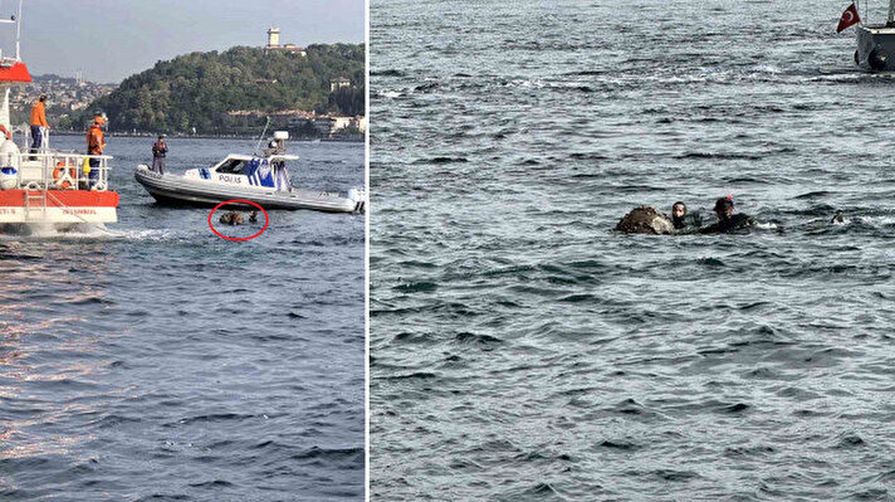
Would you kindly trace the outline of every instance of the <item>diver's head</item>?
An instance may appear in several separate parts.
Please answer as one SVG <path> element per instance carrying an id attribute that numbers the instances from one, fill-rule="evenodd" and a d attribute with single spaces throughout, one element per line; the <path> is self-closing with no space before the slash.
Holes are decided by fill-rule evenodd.
<path id="1" fill-rule="evenodd" d="M 730 218 L 734 211 L 734 203 L 732 194 L 727 196 L 717 199 L 714 208 L 717 217 L 722 220 L 725 220 Z"/>
<path id="2" fill-rule="evenodd" d="M 678 201 L 673 204 L 671 213 L 673 219 L 681 219 L 686 215 L 687 211 L 686 205 L 682 201 Z"/>

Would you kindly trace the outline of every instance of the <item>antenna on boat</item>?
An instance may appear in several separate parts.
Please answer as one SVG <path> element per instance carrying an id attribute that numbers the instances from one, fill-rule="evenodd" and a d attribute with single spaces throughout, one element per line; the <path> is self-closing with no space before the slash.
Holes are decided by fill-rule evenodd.
<path id="1" fill-rule="evenodd" d="M 20 52 L 21 21 L 22 20 L 23 4 L 23 0 L 19 0 L 19 6 L 18 11 L 16 19 L 16 41 L 15 43 L 16 53 L 15 57 L 17 61 L 21 61 Z"/>
<path id="2" fill-rule="evenodd" d="M 264 140 L 266 136 L 266 132 L 270 124 L 271 120 L 269 116 L 265 118 L 267 119 L 266 124 L 258 141 L 258 143 L 255 150 L 257 152 L 261 152 L 261 145 Z"/>
<path id="3" fill-rule="evenodd" d="M 8 19 L 0 19 L 0 24 L 16 24 L 15 52 L 15 61 L 21 61 L 20 54 L 20 44 L 21 26 L 22 8 L 23 0 L 19 0 L 18 13 L 13 15 Z M 2 56 L 2 50 L 0 50 L 0 56 Z"/>

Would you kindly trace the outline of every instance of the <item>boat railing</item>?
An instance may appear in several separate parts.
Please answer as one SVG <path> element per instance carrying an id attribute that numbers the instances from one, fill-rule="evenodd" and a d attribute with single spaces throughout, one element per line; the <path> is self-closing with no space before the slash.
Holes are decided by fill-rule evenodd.
<path id="1" fill-rule="evenodd" d="M 18 166 L 18 187 L 29 190 L 86 190 L 105 191 L 109 189 L 108 176 L 110 170 L 109 161 L 113 157 L 104 155 L 89 155 L 74 153 L 51 152 L 47 153 L 14 153 L 0 154 L 0 164 Z"/>
<path id="2" fill-rule="evenodd" d="M 50 153 L 53 151 L 50 147 L 50 129 L 45 127 L 41 129 L 41 143 L 37 151 L 39 153 Z M 24 143 L 19 145 L 20 151 L 32 151 L 31 146 L 33 142 L 32 132 L 30 127 L 22 127 L 21 130 Z"/>
<path id="3" fill-rule="evenodd" d="M 281 161 L 294 160 L 298 160 L 301 158 L 297 155 L 281 154 L 275 154 L 265 157 L 258 157 L 260 158 L 265 159 L 272 161 Z"/>

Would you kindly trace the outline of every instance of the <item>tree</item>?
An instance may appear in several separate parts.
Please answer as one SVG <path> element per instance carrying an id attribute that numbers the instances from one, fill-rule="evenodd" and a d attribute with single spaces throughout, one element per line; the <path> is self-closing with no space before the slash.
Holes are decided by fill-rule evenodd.
<path id="1" fill-rule="evenodd" d="M 316 110 L 347 115 L 364 114 L 364 81 L 365 47 L 361 44 L 335 44 L 331 45 L 313 45 L 307 48 L 307 56 L 248 47 L 235 47 L 224 52 L 189 53 L 167 61 L 160 61 L 152 68 L 124 80 L 116 90 L 91 104 L 86 110 L 72 116 L 71 124 L 87 123 L 93 110 L 100 109 L 110 115 L 110 127 L 114 132 L 135 130 L 150 132 L 190 133 L 194 126 L 199 134 L 234 132 L 235 124 L 227 119 L 227 112 L 239 110 L 254 110 L 265 112 L 288 109 Z M 341 77 L 349 78 L 353 83 L 351 88 L 330 92 L 330 82 Z"/>

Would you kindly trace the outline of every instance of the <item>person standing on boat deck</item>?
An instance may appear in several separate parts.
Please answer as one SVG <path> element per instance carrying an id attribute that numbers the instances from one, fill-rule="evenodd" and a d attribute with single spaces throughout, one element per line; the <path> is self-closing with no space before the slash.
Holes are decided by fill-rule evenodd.
<path id="1" fill-rule="evenodd" d="M 263 152 L 265 156 L 278 155 L 282 155 L 286 153 L 285 141 L 281 139 L 272 139 L 269 143 L 267 148 Z"/>
<path id="2" fill-rule="evenodd" d="M 160 174 L 164 174 L 165 160 L 168 149 L 165 139 L 167 135 L 161 134 L 153 145 L 152 148 L 153 157 L 152 170 Z"/>
<path id="3" fill-rule="evenodd" d="M 43 135 L 44 127 L 47 131 L 49 127 L 46 117 L 45 108 L 45 103 L 47 99 L 47 95 L 40 95 L 39 99 L 32 106 L 30 117 L 30 124 L 32 140 L 30 153 L 37 153 L 40 149 L 43 143 Z"/>
<path id="4" fill-rule="evenodd" d="M 280 190 L 286 190 L 291 191 L 291 187 L 289 183 L 285 166 L 285 161 L 281 160 L 276 161 L 271 161 L 271 166 L 274 170 L 275 176 L 275 186 Z M 272 155 L 284 155 L 286 152 L 285 139 L 272 139 L 263 153 L 268 157 Z"/>
<path id="5" fill-rule="evenodd" d="M 88 155 L 102 155 L 106 145 L 102 128 L 107 124 L 107 118 L 104 112 L 96 112 L 94 115 L 94 120 L 87 133 L 87 143 Z M 88 174 L 90 188 L 96 185 L 100 178 L 99 173 L 100 159 L 95 159 L 91 158 L 89 161 L 90 168 Z"/>

